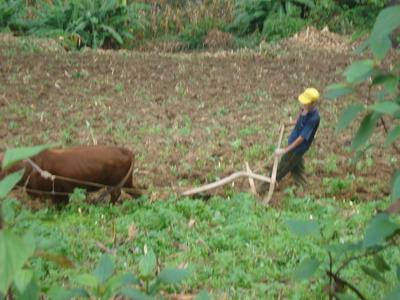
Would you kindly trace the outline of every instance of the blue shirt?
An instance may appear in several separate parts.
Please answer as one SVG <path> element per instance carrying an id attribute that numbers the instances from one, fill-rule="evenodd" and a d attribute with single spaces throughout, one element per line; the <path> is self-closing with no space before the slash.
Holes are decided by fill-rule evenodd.
<path id="1" fill-rule="evenodd" d="M 297 120 L 295 127 L 291 133 L 288 139 L 288 144 L 290 145 L 292 143 L 300 136 L 304 138 L 303 142 L 294 149 L 293 149 L 296 153 L 303 154 L 308 150 L 312 143 L 316 132 L 319 126 L 320 121 L 320 117 L 318 109 L 314 108 L 313 110 L 304 115 L 300 114 Z"/>

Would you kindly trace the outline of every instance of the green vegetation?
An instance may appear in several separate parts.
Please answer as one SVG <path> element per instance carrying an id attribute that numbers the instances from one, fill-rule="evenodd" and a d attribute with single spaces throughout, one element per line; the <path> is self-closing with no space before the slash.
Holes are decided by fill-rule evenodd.
<path id="1" fill-rule="evenodd" d="M 384 9 L 379 13 L 370 36 L 359 49 L 359 53 L 369 47 L 375 59 L 366 59 L 353 62 L 344 72 L 346 80 L 344 83 L 333 84 L 327 88 L 326 97 L 331 98 L 341 97 L 353 93 L 360 93 L 362 83 L 366 84 L 368 89 L 366 105 L 362 101 L 350 104 L 341 114 L 338 124 L 339 131 L 347 127 L 362 112 L 364 116 L 352 140 L 351 149 L 360 153 L 366 152 L 371 146 L 368 142 L 376 128 L 378 121 L 384 126 L 387 136 L 385 146 L 392 145 L 398 154 L 400 153 L 395 143 L 400 134 L 396 124 L 388 131 L 385 118 L 392 118 L 394 125 L 400 117 L 400 96 L 398 86 L 400 79 L 399 66 L 387 69 L 383 66 L 382 62 L 392 47 L 390 36 L 395 29 L 400 26 L 400 5 Z M 356 295 L 360 299 L 368 298 L 359 286 L 345 279 L 346 275 L 342 272 L 354 261 L 368 261 L 359 267 L 375 284 L 379 282 L 385 283 L 387 278 L 385 273 L 392 270 L 383 255 L 390 251 L 391 247 L 398 247 L 400 227 L 387 213 L 377 213 L 367 225 L 363 239 L 353 242 L 338 245 L 334 242 L 338 237 L 335 227 L 327 226 L 329 233 L 324 232 L 324 226 L 320 226 L 319 221 L 289 221 L 288 225 L 294 233 L 302 236 L 320 233 L 321 239 L 327 243 L 326 251 L 329 259 L 321 260 L 321 258 L 311 254 L 299 264 L 294 273 L 294 277 L 301 280 L 310 278 L 322 265 L 329 282 L 327 289 L 330 298 L 339 296 L 353 299 Z M 336 178 L 329 180 L 325 177 L 324 184 L 328 190 L 328 194 L 334 194 L 350 186 L 351 182 Z M 392 201 L 400 202 L 400 171 L 396 171 L 393 176 L 391 197 Z M 388 290 L 381 294 L 378 298 L 391 299 L 396 299 L 400 297 L 400 277 L 399 275 L 392 291 Z M 337 261 L 344 255 L 345 258 L 339 265 Z M 397 208 L 391 212 L 398 212 Z"/>
<path id="2" fill-rule="evenodd" d="M 224 1 L 220 0 L 200 1 L 165 1 L 161 4 L 156 1 L 131 1 L 109 0 L 105 1 L 73 0 L 40 1 L 4 0 L 0 4 L 0 30 L 8 30 L 18 35 L 31 35 L 54 38 L 68 49 L 87 47 L 98 48 L 130 48 L 140 46 L 152 41 L 156 43 L 173 42 L 175 50 L 201 49 L 205 47 L 205 40 L 208 34 L 215 30 L 231 34 L 234 43 L 226 43 L 232 47 L 257 47 L 261 40 L 274 41 L 293 35 L 308 24 L 320 28 L 328 26 L 331 31 L 348 34 L 356 33 L 357 36 L 370 30 L 379 11 L 384 6 L 385 0 L 351 1 L 315 0 L 234 0 Z M 220 37 L 211 37 L 217 45 Z"/>
<path id="3" fill-rule="evenodd" d="M 108 299 L 107 295 L 123 294 L 127 296 L 133 295 L 132 288 L 147 294 L 153 285 L 154 292 L 160 289 L 166 293 L 191 292 L 206 289 L 216 298 L 221 297 L 254 299 L 283 297 L 288 298 L 324 298 L 324 287 L 328 282 L 322 272 L 315 274 L 312 287 L 305 282 L 295 282 L 293 271 L 305 255 L 322 258 L 326 250 L 326 240 L 318 238 L 314 235 L 299 237 L 291 234 L 287 225 L 288 220 L 319 219 L 318 225 L 326 237 L 336 236 L 330 241 L 338 243 L 336 247 L 349 247 L 348 252 L 343 252 L 340 256 L 344 261 L 359 248 L 350 249 L 364 233 L 364 228 L 374 211 L 387 206 L 387 201 L 360 203 L 340 203 L 332 199 L 320 199 L 319 204 L 308 198 L 298 198 L 288 195 L 281 209 L 266 208 L 248 194 L 237 194 L 229 199 L 214 197 L 206 202 L 199 199 L 186 199 L 171 198 L 167 201 L 152 202 L 145 198 L 133 202 L 128 200 L 119 206 L 102 205 L 98 206 L 88 205 L 75 199 L 63 210 L 46 209 L 36 212 L 27 211 L 13 200 L 3 201 L 3 210 L 7 226 L 3 232 L 11 232 L 15 238 L 29 232 L 36 246 L 36 256 L 29 252 L 28 263 L 18 264 L 18 269 L 34 274 L 32 280 L 39 289 L 36 293 L 52 295 L 79 295 L 83 297 L 89 294 L 98 299 Z M 373 282 L 363 276 L 362 266 L 369 262 L 369 258 L 362 262 L 354 261 L 350 267 L 343 270 L 348 280 L 355 281 L 368 299 L 387 293 L 397 283 L 396 268 L 392 267 L 385 271 L 384 282 Z M 387 260 L 400 254 L 398 248 L 388 248 L 379 259 Z M 156 279 L 154 271 L 156 267 L 166 271 L 158 272 L 158 279 L 170 272 L 170 280 Z M 23 292 L 20 283 L 14 282 L 13 287 L 16 293 Z M 101 253 L 106 250 L 115 255 L 113 259 Z M 175 285 L 175 279 L 186 278 L 180 286 Z M 170 266 L 185 266 L 185 269 L 171 269 Z M 27 281 L 24 288 L 33 285 Z M 39 248 L 43 255 L 37 255 Z M 328 263 L 328 255 L 324 261 Z M 99 282 L 103 282 L 101 289 Z"/>
<path id="4" fill-rule="evenodd" d="M 393 174 L 390 197 L 369 202 L 335 201 L 335 195 L 350 188 L 356 179 L 353 174 L 336 178 L 325 178 L 322 182 L 328 198 L 316 199 L 296 196 L 297 190 L 291 187 L 284 191 L 279 209 L 264 206 L 248 193 L 233 193 L 233 189 L 227 187 L 225 198 L 193 199 L 170 196 L 166 201 L 157 201 L 147 196 L 115 206 L 104 203 L 95 206 L 87 204 L 84 190 L 75 190 L 68 205 L 61 210 L 46 208 L 35 212 L 28 210 L 9 196 L 9 192 L 22 176 L 21 172 L 11 174 L 0 181 L 0 298 L 33 299 L 71 299 L 75 298 L 106 299 L 119 296 L 135 299 L 159 299 L 178 293 L 194 295 L 205 289 L 198 298 L 208 299 L 208 291 L 213 298 L 244 299 L 286 298 L 291 299 L 400 299 L 400 218 L 383 212 L 392 202 L 400 200 L 400 170 Z M 374 59 L 367 58 L 354 62 L 344 71 L 345 81 L 327 87 L 326 97 L 337 98 L 352 94 L 367 95 L 367 101 L 355 99 L 340 115 L 337 131 L 344 130 L 359 117 L 361 121 L 349 147 L 359 157 L 366 154 L 365 167 L 372 167 L 375 163 L 370 152 L 376 146 L 370 141 L 379 121 L 386 129 L 384 147 L 391 147 L 399 154 L 396 143 L 400 136 L 399 64 L 385 63 L 391 47 L 390 34 L 400 26 L 400 6 L 381 10 L 370 36 L 358 50 L 371 49 Z M 273 149 L 257 141 L 247 148 L 245 141 L 263 129 L 249 125 L 243 128 L 227 147 L 237 151 L 246 147 L 245 158 L 259 160 L 269 155 Z M 196 119 L 185 114 L 169 134 L 176 133 L 176 147 L 182 156 L 191 151 L 185 145 L 196 126 Z M 117 35 L 90 19 L 93 36 L 85 38 L 85 45 L 96 47 L 110 43 L 119 43 Z M 2 169 L 51 146 L 45 146 L 7 150 L 2 161 Z M 27 27 L 27 23 L 12 21 L 24 13 L 14 7 L 18 1 L 3 2 L 0 11 L 5 17 L 4 22 L 10 29 Z M 288 34 L 288 30 L 267 32 L 265 25 L 293 2 L 278 2 L 271 15 L 263 12 L 264 22 L 258 20 L 254 30 L 277 37 Z M 108 130 L 123 142 L 129 139 L 128 125 L 122 119 L 115 122 L 110 117 Z M 8 105 L 10 112 L 32 121 L 36 117 L 34 109 L 17 104 Z M 306 5 L 307 9 L 293 8 L 299 16 L 293 17 L 288 9 L 278 18 L 296 18 L 302 22 L 303 14 L 312 14 L 313 5 Z M 215 161 L 215 173 L 220 174 L 229 166 L 220 153 L 208 156 Z M 332 154 L 327 157 L 325 168 L 328 173 L 336 173 L 338 169 L 336 155 Z M 164 134 L 163 128 L 157 125 L 152 127 L 147 122 L 142 129 L 150 134 Z M 117 95 L 125 93 L 129 86 L 118 83 L 110 87 Z M 232 111 L 222 105 L 215 113 L 218 118 L 228 117 Z M 175 91 L 184 101 L 187 91 L 184 84 L 177 84 Z M 63 142 L 70 143 L 72 126 L 61 133 Z M 89 78 L 89 73 L 83 70 L 72 74 L 72 79 Z M 111 11 L 126 9 L 127 3 L 108 2 L 113 4 Z M 216 126 L 220 136 L 228 136 L 228 129 Z M 7 119 L 10 130 L 20 126 L 16 121 Z M 178 174 L 176 164 L 180 157 L 169 165 L 173 173 Z M 93 138 L 91 123 L 87 119 L 86 128 Z M 187 163 L 184 167 L 189 174 L 193 167 Z M 197 43 L 190 46 L 197 49 L 200 40 L 197 35 Z M 182 7 L 176 2 L 172 2 L 173 7 Z M 62 5 L 61 1 L 55 2 L 49 5 Z M 206 128 L 209 135 L 214 129 Z M 245 102 L 253 101 L 249 95 Z M 392 163 L 397 157 L 389 157 Z M 38 6 L 31 11 L 37 13 Z"/>

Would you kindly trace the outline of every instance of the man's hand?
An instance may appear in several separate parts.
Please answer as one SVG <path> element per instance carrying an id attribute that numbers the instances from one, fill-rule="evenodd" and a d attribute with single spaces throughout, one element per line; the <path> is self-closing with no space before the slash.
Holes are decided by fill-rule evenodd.
<path id="1" fill-rule="evenodd" d="M 286 153 L 286 150 L 282 148 L 277 148 L 275 151 L 275 156 L 279 157 L 280 156 Z"/>

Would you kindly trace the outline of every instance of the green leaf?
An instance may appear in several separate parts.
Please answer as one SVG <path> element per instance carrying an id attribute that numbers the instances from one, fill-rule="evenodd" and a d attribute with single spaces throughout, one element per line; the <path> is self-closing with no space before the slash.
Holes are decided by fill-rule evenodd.
<path id="1" fill-rule="evenodd" d="M 372 84 L 375 85 L 383 85 L 388 93 L 391 94 L 395 94 L 397 91 L 399 79 L 399 77 L 392 74 L 379 74 L 373 78 L 373 80 Z"/>
<path id="2" fill-rule="evenodd" d="M 287 220 L 286 222 L 288 226 L 290 231 L 294 234 L 301 236 L 312 235 L 318 235 L 320 231 L 320 227 L 318 221 L 316 220 Z"/>
<path id="3" fill-rule="evenodd" d="M 15 172 L 9 175 L 2 180 L 0 182 L 0 199 L 5 198 L 8 194 L 21 179 L 23 176 L 25 170 L 21 170 L 17 172 Z"/>
<path id="4" fill-rule="evenodd" d="M 100 27 L 104 30 L 111 34 L 112 36 L 120 45 L 123 44 L 123 40 L 121 36 L 111 27 L 106 25 L 101 25 Z"/>
<path id="5" fill-rule="evenodd" d="M 400 109 L 400 105 L 395 102 L 391 101 L 383 101 L 375 103 L 371 107 L 371 109 L 376 112 L 384 114 L 388 114 L 392 115 L 393 114 Z"/>
<path id="6" fill-rule="evenodd" d="M 149 250 L 147 254 L 141 257 L 141 258 L 139 262 L 139 267 L 140 275 L 143 277 L 148 278 L 153 276 L 155 272 L 156 264 L 156 257 L 153 251 L 151 250 Z"/>
<path id="7" fill-rule="evenodd" d="M 392 186 L 391 197 L 392 201 L 394 201 L 400 198 L 400 172 L 398 169 L 393 176 L 392 181 Z"/>
<path id="8" fill-rule="evenodd" d="M 166 268 L 162 270 L 158 276 L 158 280 L 163 283 L 170 284 L 177 284 L 184 280 L 188 277 L 190 273 L 188 269 L 170 268 Z"/>
<path id="9" fill-rule="evenodd" d="M 381 60 L 386 56 L 387 52 L 391 49 L 392 45 L 392 43 L 389 37 L 390 36 L 381 36 L 381 37 L 374 39 L 371 38 L 367 41 L 369 41 L 370 48 L 374 55 L 377 59 Z"/>
<path id="10" fill-rule="evenodd" d="M 33 277 L 33 273 L 32 270 L 19 270 L 16 274 L 14 280 L 15 285 L 20 293 L 23 293 L 28 285 L 31 281 Z"/>
<path id="11" fill-rule="evenodd" d="M 37 283 L 33 281 L 30 281 L 28 285 L 24 291 L 18 298 L 20 300 L 39 300 L 40 293 L 40 289 Z"/>
<path id="12" fill-rule="evenodd" d="M 10 224 L 10 223 L 14 222 L 16 215 L 16 209 L 19 203 L 15 200 L 6 198 L 0 205 L 1 205 L 3 214 L 3 218 L 6 224 Z M 1 186 L 1 182 L 0 184 Z"/>
<path id="13" fill-rule="evenodd" d="M 364 118 L 360 126 L 353 139 L 352 144 L 351 146 L 352 150 L 356 150 L 362 146 L 368 141 L 371 136 L 376 125 L 377 121 L 379 117 L 379 114 L 372 112 L 373 113 L 368 113 Z"/>
<path id="14" fill-rule="evenodd" d="M 353 51 L 353 52 L 358 55 L 362 53 L 370 44 L 370 40 L 368 39 L 364 41 Z"/>
<path id="15" fill-rule="evenodd" d="M 374 255 L 374 263 L 377 270 L 381 272 L 390 271 L 391 269 L 390 267 L 382 256 L 378 254 Z"/>
<path id="16" fill-rule="evenodd" d="M 353 92 L 354 91 L 352 87 L 345 83 L 336 83 L 338 84 L 333 84 L 328 86 L 325 91 L 323 97 L 329 99 L 333 99 L 344 96 Z"/>
<path id="17" fill-rule="evenodd" d="M 130 285 L 135 285 L 140 284 L 140 281 L 132 274 L 131 274 L 127 273 L 129 274 L 124 274 L 113 277 L 107 283 L 107 288 L 108 286 L 110 290 L 114 291 L 119 289 L 123 286 Z"/>
<path id="18" fill-rule="evenodd" d="M 339 118 L 339 119 L 336 130 L 338 132 L 346 128 L 352 121 L 364 108 L 365 107 L 361 104 L 351 104 L 342 112 Z"/>
<path id="19" fill-rule="evenodd" d="M 54 145 L 43 145 L 31 147 L 15 148 L 11 149 L 7 149 L 4 155 L 3 161 L 2 164 L 2 168 L 5 169 L 7 168 L 16 162 L 27 158 L 38 154 L 43 151 L 53 147 L 56 145 L 52 144 Z"/>
<path id="20" fill-rule="evenodd" d="M 398 139 L 400 135 L 400 125 L 396 125 L 390 130 L 387 136 L 385 141 L 384 146 L 387 147 L 397 140 Z"/>
<path id="21" fill-rule="evenodd" d="M 97 279 L 98 283 L 102 284 L 103 283 L 109 279 L 112 275 L 114 271 L 114 263 L 108 255 L 103 255 L 100 260 L 96 268 L 93 272 L 93 274 Z"/>
<path id="22" fill-rule="evenodd" d="M 356 300 L 359 298 L 355 298 L 353 295 L 349 294 L 336 293 L 335 296 L 340 300 Z"/>
<path id="23" fill-rule="evenodd" d="M 93 288 L 97 287 L 99 284 L 97 277 L 93 276 L 95 275 L 87 274 L 83 274 L 81 275 L 77 275 L 75 278 L 75 282 L 76 280 L 77 284 Z"/>
<path id="24" fill-rule="evenodd" d="M 398 281 L 400 282 L 400 265 L 397 265 L 396 270 L 396 276 Z"/>
<path id="25" fill-rule="evenodd" d="M 208 292 L 204 290 L 202 290 L 195 298 L 195 300 L 210 300 L 211 298 Z"/>
<path id="26" fill-rule="evenodd" d="M 366 248 L 378 245 L 388 237 L 394 233 L 400 227 L 394 223 L 390 222 L 389 217 L 387 213 L 380 213 L 373 218 L 367 225 L 363 242 L 363 247 Z"/>
<path id="27" fill-rule="evenodd" d="M 361 266 L 361 268 L 365 274 L 366 274 L 372 278 L 383 283 L 385 283 L 385 281 L 384 279 L 379 272 L 373 269 L 368 267 L 369 266 Z"/>
<path id="28" fill-rule="evenodd" d="M 377 17 L 371 34 L 371 39 L 379 40 L 383 36 L 387 36 L 391 34 L 393 30 L 400 26 L 400 5 L 395 5 L 397 6 L 388 7 L 382 10 Z"/>
<path id="29" fill-rule="evenodd" d="M 59 286 L 54 286 L 50 288 L 51 289 L 47 292 L 47 296 L 48 296 L 50 300 L 67 300 L 79 298 L 90 298 L 90 294 L 85 290 L 76 288 L 69 290 Z"/>
<path id="30" fill-rule="evenodd" d="M 153 300 L 153 298 L 145 294 L 138 290 L 131 288 L 123 288 L 119 294 L 119 295 L 127 297 L 130 299 L 139 300 Z"/>
<path id="31" fill-rule="evenodd" d="M 352 83 L 359 83 L 363 81 L 368 78 L 371 74 L 373 70 L 374 66 L 374 64 L 373 60 L 368 59 L 366 60 L 357 61 L 351 64 L 344 72 L 347 82 Z"/>
<path id="32" fill-rule="evenodd" d="M 392 290 L 389 294 L 384 297 L 384 300 L 396 300 L 400 299 L 400 286 L 398 286 Z"/>
<path id="33" fill-rule="evenodd" d="M 7 292 L 8 288 L 15 276 L 22 268 L 25 263 L 32 255 L 34 251 L 34 245 L 27 244 L 22 237 L 16 235 L 8 230 L 2 230 L 0 233 L 0 292 L 4 294 Z"/>
<path id="34" fill-rule="evenodd" d="M 314 258 L 306 258 L 298 265 L 294 271 L 293 276 L 294 279 L 299 281 L 302 280 L 306 280 L 313 276 L 313 275 L 318 268 L 321 262 Z"/>
<path id="35" fill-rule="evenodd" d="M 354 243 L 352 243 L 351 242 L 335 244 L 330 244 L 324 247 L 327 251 L 330 251 L 341 255 L 345 255 L 349 252 L 352 252 L 362 250 L 362 241 Z"/>

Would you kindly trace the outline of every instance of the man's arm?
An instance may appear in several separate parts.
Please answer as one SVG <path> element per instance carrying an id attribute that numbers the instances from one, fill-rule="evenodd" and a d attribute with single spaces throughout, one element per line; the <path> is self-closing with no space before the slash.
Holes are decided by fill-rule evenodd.
<path id="1" fill-rule="evenodd" d="M 276 149 L 275 153 L 278 157 L 279 156 L 283 154 L 287 153 L 291 151 L 297 147 L 304 141 L 304 137 L 303 136 L 299 136 L 298 138 L 285 148 L 282 148 Z"/>
<path id="2" fill-rule="evenodd" d="M 297 147 L 304 141 L 304 137 L 303 136 L 299 136 L 298 138 L 285 148 L 284 149 L 285 153 L 287 153 L 291 151 Z"/>

